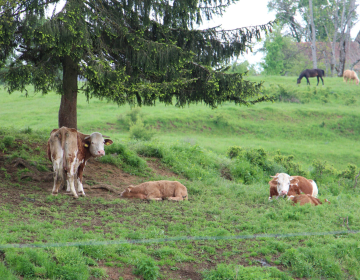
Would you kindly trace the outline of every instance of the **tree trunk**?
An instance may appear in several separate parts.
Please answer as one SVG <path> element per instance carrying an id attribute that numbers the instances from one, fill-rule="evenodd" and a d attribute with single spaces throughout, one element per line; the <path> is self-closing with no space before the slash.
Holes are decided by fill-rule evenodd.
<path id="1" fill-rule="evenodd" d="M 346 45 L 345 26 L 346 28 L 345 19 L 345 0 L 343 0 L 343 8 L 341 20 L 341 32 L 339 44 L 340 51 L 339 56 L 339 62 L 338 73 L 338 77 L 342 77 L 343 75 L 345 65 L 346 57 Z"/>
<path id="2" fill-rule="evenodd" d="M 59 128 L 63 126 L 70 128 L 74 128 L 77 129 L 77 93 L 78 87 L 77 83 L 78 71 L 78 64 L 69 56 L 65 56 L 62 63 L 63 69 L 63 92 L 60 105 L 59 112 L 58 120 Z"/>
<path id="3" fill-rule="evenodd" d="M 311 44 L 313 63 L 313 68 L 316 69 L 317 69 L 316 44 L 315 23 L 314 25 L 313 9 L 312 0 L 309 0 L 310 19 L 311 23 L 311 32 L 312 44 Z"/>

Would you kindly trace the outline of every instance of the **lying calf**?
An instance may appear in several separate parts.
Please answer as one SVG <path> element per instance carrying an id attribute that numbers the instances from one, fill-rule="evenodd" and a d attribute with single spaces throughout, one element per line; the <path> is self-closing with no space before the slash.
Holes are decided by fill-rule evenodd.
<path id="1" fill-rule="evenodd" d="M 136 186 L 130 186 L 123 191 L 120 196 L 126 198 L 136 198 L 152 200 L 162 200 L 167 198 L 169 200 L 178 200 L 176 201 L 188 200 L 187 188 L 179 182 L 175 181 L 169 181 L 164 180 L 160 181 L 152 181 L 143 183 Z"/>
<path id="2" fill-rule="evenodd" d="M 300 203 L 300 205 L 304 205 L 304 204 L 308 203 L 312 204 L 316 206 L 323 203 L 319 200 L 319 199 L 312 196 L 313 195 L 305 194 L 299 194 L 301 195 L 290 196 L 289 199 L 293 201 L 295 205 L 295 203 Z M 330 203 L 326 198 L 325 201 L 326 202 Z"/>

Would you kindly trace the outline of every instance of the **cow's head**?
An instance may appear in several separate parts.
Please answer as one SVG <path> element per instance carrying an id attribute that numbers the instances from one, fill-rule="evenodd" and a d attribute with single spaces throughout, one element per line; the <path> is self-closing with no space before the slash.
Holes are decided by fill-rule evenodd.
<path id="1" fill-rule="evenodd" d="M 274 176 L 271 176 L 271 177 L 276 179 L 277 183 L 277 190 L 280 196 L 282 196 L 287 195 L 288 191 L 289 191 L 291 178 L 290 175 L 289 175 L 285 173 L 279 173 Z"/>
<path id="2" fill-rule="evenodd" d="M 104 139 L 106 138 L 110 138 L 107 136 L 103 136 L 101 133 L 95 132 L 90 135 L 86 136 L 84 139 L 84 143 L 85 147 L 89 147 L 89 150 L 92 156 L 97 157 L 105 155 L 104 146 L 105 145 L 110 145 L 114 142 L 110 139 Z"/>
<path id="3" fill-rule="evenodd" d="M 133 187 L 134 186 L 130 186 L 124 190 L 120 195 L 120 197 L 126 197 L 124 198 L 128 197 L 132 197 L 132 195 L 131 191 Z"/>

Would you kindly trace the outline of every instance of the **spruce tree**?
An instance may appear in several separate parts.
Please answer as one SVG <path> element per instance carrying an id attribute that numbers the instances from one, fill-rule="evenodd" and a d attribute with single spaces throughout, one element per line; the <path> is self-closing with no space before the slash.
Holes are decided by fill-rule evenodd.
<path id="1" fill-rule="evenodd" d="M 60 12 L 49 17 L 45 17 L 45 13 L 50 4 L 59 3 L 59 0 L 0 0 L 0 65 L 1 71 L 0 78 L 10 93 L 16 90 L 26 91 L 26 86 L 32 84 L 35 90 L 45 94 L 53 90 L 62 95 L 59 111 L 59 127 L 64 126 L 77 128 L 76 110 L 78 93 L 84 93 L 88 99 L 93 97 L 110 100 L 120 105 L 127 104 L 134 106 L 155 105 L 156 101 L 179 106 L 201 102 L 213 108 L 227 101 L 246 105 L 268 100 L 268 97 L 259 95 L 260 84 L 243 80 L 243 74 L 226 74 L 222 66 L 229 62 L 231 58 L 239 56 L 250 47 L 249 43 L 254 39 L 259 39 L 262 32 L 267 33 L 271 28 L 272 22 L 259 26 L 229 30 L 223 30 L 218 27 L 202 30 L 196 27 L 202 22 L 222 13 L 234 0 L 219 1 L 191 0 L 68 0 Z M 9 62 L 11 55 L 14 59 Z"/>

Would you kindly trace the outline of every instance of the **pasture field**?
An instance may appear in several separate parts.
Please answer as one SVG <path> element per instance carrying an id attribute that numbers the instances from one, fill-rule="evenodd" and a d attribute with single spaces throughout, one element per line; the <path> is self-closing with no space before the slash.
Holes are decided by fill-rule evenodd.
<path id="1" fill-rule="evenodd" d="M 60 98 L 55 93 L 44 96 L 29 91 L 29 98 L 22 93 L 9 94 L 0 90 L 0 279 L 360 279 L 360 197 L 359 184 L 355 185 L 360 157 L 358 142 L 360 129 L 358 96 L 359 86 L 344 84 L 340 78 L 325 78 L 325 86 L 314 86 L 316 79 L 310 79 L 312 86 L 296 85 L 296 77 L 248 77 L 254 81 L 264 80 L 264 94 L 273 95 L 277 101 L 246 107 L 225 104 L 214 110 L 199 104 L 183 108 L 161 105 L 130 110 L 128 106 L 119 107 L 105 101 L 92 99 L 88 102 L 80 95 L 78 101 L 78 129 L 83 132 L 99 131 L 110 136 L 115 143 L 106 149 L 106 155 L 98 160 L 90 160 L 85 170 L 86 197 L 75 200 L 65 195 L 51 196 L 52 180 L 51 165 L 46 155 L 46 144 L 50 131 L 57 126 L 57 114 Z M 277 171 L 298 174 L 317 180 L 321 202 L 326 198 L 332 203 L 318 206 L 295 206 L 283 199 L 268 201 L 269 190 L 268 181 Z M 169 201 L 155 202 L 119 199 L 119 193 L 130 184 L 162 179 L 178 180 L 188 188 L 189 200 L 179 203 Z M 147 129 L 142 132 L 152 129 L 156 135 L 149 141 L 129 139 L 129 130 L 140 117 Z M 109 188 L 101 188 L 105 183 Z"/>

